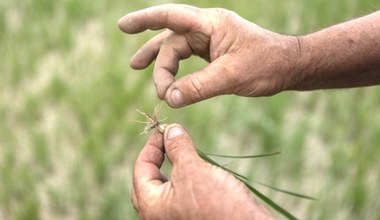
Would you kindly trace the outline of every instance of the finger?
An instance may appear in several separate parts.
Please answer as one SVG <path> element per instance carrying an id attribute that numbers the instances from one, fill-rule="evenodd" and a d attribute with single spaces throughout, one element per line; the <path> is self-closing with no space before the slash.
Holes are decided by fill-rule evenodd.
<path id="1" fill-rule="evenodd" d="M 176 108 L 183 107 L 187 105 L 201 101 L 218 95 L 231 93 L 230 89 L 236 84 L 236 77 L 233 77 L 233 75 L 238 73 L 233 69 L 233 65 L 228 65 L 231 59 L 226 55 L 215 60 L 207 66 L 202 70 L 196 72 L 185 76 L 179 79 L 170 86 L 166 92 L 165 99 L 170 106 Z"/>
<path id="2" fill-rule="evenodd" d="M 141 212 L 139 210 L 139 206 L 138 201 L 134 188 L 132 188 L 131 195 L 131 201 L 137 213 Z"/>
<path id="3" fill-rule="evenodd" d="M 147 190 L 151 189 L 153 187 L 161 185 L 166 180 L 160 171 L 160 167 L 161 167 L 164 160 L 164 153 L 162 133 L 156 132 L 151 135 L 148 141 L 140 153 L 136 161 L 134 168 L 133 182 L 137 197 L 138 199 Z"/>
<path id="4" fill-rule="evenodd" d="M 131 59 L 130 64 L 132 68 L 137 69 L 143 69 L 150 65 L 153 60 L 157 58 L 156 57 L 160 49 L 162 43 L 171 33 L 172 35 L 172 31 L 168 30 L 165 31 L 157 35 L 150 40 L 141 47 L 134 55 Z"/>
<path id="5" fill-rule="evenodd" d="M 177 73 L 179 65 L 179 61 L 182 59 L 185 59 L 191 56 L 192 52 L 191 48 L 189 46 L 185 37 L 174 33 L 172 33 L 162 44 L 160 50 L 156 59 L 153 75 L 154 82 L 157 90 L 157 93 L 160 99 L 164 99 L 166 91 L 169 87 L 174 81 L 174 77 Z"/>
<path id="6" fill-rule="evenodd" d="M 200 159 L 198 155 L 194 145 L 190 137 L 182 126 L 178 124 L 172 124 L 165 127 L 164 137 L 165 135 L 164 144 L 166 152 L 168 158 L 172 164 L 173 168 L 181 163 L 186 163 L 190 161 L 194 162 Z"/>
<path id="7" fill-rule="evenodd" d="M 168 28 L 177 33 L 184 33 L 188 31 L 193 28 L 199 28 L 202 23 L 202 19 L 200 19 L 201 9 L 191 6 L 186 5 L 170 4 L 166 4 L 164 5 L 156 6 L 145 9 L 138 11 L 133 12 L 126 15 L 120 19 L 118 24 L 120 29 L 125 32 L 131 34 L 139 33 L 148 29 L 155 30 L 166 28 Z"/>

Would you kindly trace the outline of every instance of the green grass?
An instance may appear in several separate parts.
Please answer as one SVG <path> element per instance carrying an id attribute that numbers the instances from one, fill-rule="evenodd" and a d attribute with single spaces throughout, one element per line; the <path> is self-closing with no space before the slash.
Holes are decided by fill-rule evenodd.
<path id="1" fill-rule="evenodd" d="M 102 2 L 65 0 L 61 1 L 37 0 L 6 0 L 0 2 L 0 74 L 0 219 L 137 219 L 129 198 L 132 168 L 136 156 L 148 137 L 138 135 L 143 127 L 129 121 L 140 117 L 135 108 L 150 112 L 159 101 L 156 97 L 151 76 L 152 68 L 142 71 L 134 71 L 128 65 L 129 59 L 139 46 L 155 34 L 151 31 L 137 36 L 126 36 L 117 29 L 117 20 L 125 13 L 156 4 L 154 1 L 106 1 Z M 218 97 L 180 110 L 164 108 L 162 116 L 170 116 L 168 121 L 182 123 L 192 135 L 197 146 L 205 152 L 218 154 L 247 155 L 281 151 L 276 157 L 236 161 L 228 167 L 255 180 L 318 198 L 317 202 L 294 199 L 265 188 L 257 187 L 277 203 L 302 219 L 380 219 L 378 198 L 380 177 L 377 170 L 380 164 L 380 142 L 379 87 L 357 89 L 307 92 L 303 93 L 289 92 L 266 98 L 242 98 L 231 96 Z M 223 2 L 214 0 L 198 2 L 191 0 L 176 2 L 193 4 L 204 7 L 224 7 L 235 11 L 245 18 L 274 31 L 290 34 L 304 34 L 378 9 L 380 5 L 376 0 L 348 1 L 313 0 L 309 1 L 293 0 L 285 1 L 243 0 Z M 181 63 L 180 75 L 199 69 L 206 63 L 196 58 Z"/>

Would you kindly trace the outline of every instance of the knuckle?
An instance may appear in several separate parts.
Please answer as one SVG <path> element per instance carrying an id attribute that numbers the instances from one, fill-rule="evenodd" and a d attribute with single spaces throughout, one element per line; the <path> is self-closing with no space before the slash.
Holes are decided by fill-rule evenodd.
<path id="1" fill-rule="evenodd" d="M 234 16 L 238 15 L 234 12 L 230 10 L 222 8 L 215 8 L 213 9 L 215 13 L 218 17 L 228 17 Z"/>
<path id="2" fill-rule="evenodd" d="M 197 75 L 193 74 L 194 75 L 189 75 L 193 77 L 190 77 L 188 83 L 189 81 L 189 88 L 192 92 L 191 98 L 194 100 L 201 99 L 205 98 L 204 93 L 204 87 Z"/>
<path id="3" fill-rule="evenodd" d="M 186 139 L 179 139 L 172 143 L 168 150 L 169 151 L 173 154 L 175 155 L 179 154 L 184 147 L 186 147 L 190 144 L 192 144 Z"/>

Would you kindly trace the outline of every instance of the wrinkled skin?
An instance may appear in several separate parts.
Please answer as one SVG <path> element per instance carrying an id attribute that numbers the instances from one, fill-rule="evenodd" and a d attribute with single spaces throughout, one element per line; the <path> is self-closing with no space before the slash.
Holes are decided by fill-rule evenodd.
<path id="1" fill-rule="evenodd" d="M 119 20 L 119 28 L 126 33 L 138 33 L 147 29 L 155 30 L 165 28 L 169 28 L 156 36 L 145 44 L 131 59 L 131 66 L 136 69 L 146 68 L 154 59 L 155 61 L 153 76 L 159 98 L 165 99 L 171 107 L 180 107 L 222 94 L 234 94 L 242 96 L 265 96 L 275 94 L 283 90 L 297 80 L 297 72 L 295 63 L 298 56 L 298 37 L 286 36 L 271 32 L 243 19 L 233 12 L 223 9 L 203 9 L 182 5 L 162 5 L 128 14 Z M 192 55 L 197 55 L 211 63 L 202 70 L 186 75 L 178 80 L 174 78 L 178 70 L 180 60 L 190 57 Z"/>
<path id="2" fill-rule="evenodd" d="M 159 132 L 152 134 L 139 156 L 135 164 L 134 171 L 132 201 L 141 219 L 156 219 L 171 220 L 192 219 L 196 220 L 211 219 L 225 220 L 236 219 L 273 219 L 272 214 L 263 206 L 257 203 L 250 192 L 245 185 L 230 174 L 225 171 L 202 160 L 198 155 L 190 137 L 181 125 L 173 124 L 167 127 L 163 135 Z M 160 168 L 164 160 L 164 155 L 165 151 L 172 166 L 172 171 L 170 180 L 160 172 Z"/>

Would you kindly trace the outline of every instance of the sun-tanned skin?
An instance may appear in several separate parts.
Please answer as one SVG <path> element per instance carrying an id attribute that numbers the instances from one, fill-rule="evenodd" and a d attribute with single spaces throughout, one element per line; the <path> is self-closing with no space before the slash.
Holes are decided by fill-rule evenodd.
<path id="1" fill-rule="evenodd" d="M 250 192 L 245 185 L 230 174 L 218 167 L 212 165 L 204 161 L 199 157 L 190 137 L 182 126 L 175 124 L 166 126 L 164 134 L 158 132 L 151 135 L 147 143 L 140 154 L 135 164 L 133 183 L 132 201 L 141 219 L 155 219 L 170 220 L 191 219 L 198 220 L 215 219 L 219 220 L 242 219 L 273 219 L 272 214 L 263 206 L 257 203 Z M 172 165 L 172 171 L 170 181 L 159 171 L 164 159 L 165 152 Z"/>
<path id="2" fill-rule="evenodd" d="M 303 36 L 288 36 L 271 32 L 243 19 L 233 12 L 222 9 L 203 9 L 182 5 L 163 5 L 131 13 L 120 19 L 119 26 L 124 32 L 132 34 L 141 32 L 147 29 L 154 30 L 168 28 L 165 32 L 159 34 L 144 45 L 134 56 L 131 60 L 131 66 L 136 69 L 146 68 L 154 59 L 156 60 L 153 75 L 158 95 L 161 99 L 165 98 L 168 104 L 173 107 L 180 107 L 222 94 L 234 94 L 242 96 L 263 96 L 272 95 L 285 90 L 305 90 L 329 88 L 336 88 L 375 85 L 380 83 L 380 11 L 364 17 L 324 29 L 318 32 Z M 179 60 L 187 58 L 193 54 L 198 55 L 211 63 L 203 69 L 175 80 L 174 77 L 178 70 Z"/>
<path id="3" fill-rule="evenodd" d="M 380 84 L 380 12 L 378 12 L 303 36 L 291 36 L 283 35 L 266 30 L 242 18 L 230 11 L 222 9 L 202 9 L 190 6 L 169 4 L 150 8 L 128 14 L 119 20 L 119 29 L 130 34 L 136 34 L 149 29 L 153 30 L 166 29 L 144 45 L 131 59 L 131 66 L 136 69 L 144 69 L 155 59 L 153 77 L 159 98 L 164 99 L 172 107 L 178 108 L 222 94 L 232 94 L 251 97 L 272 95 L 287 90 L 307 90 L 366 86 Z M 228 173 L 205 162 L 200 159 L 189 136 L 180 125 L 169 125 L 165 130 L 164 135 L 156 134 L 151 136 L 136 162 L 134 172 L 132 201 L 141 218 L 146 219 L 273 219 L 272 214 L 264 207 L 258 204 L 245 187 Z M 197 55 L 210 62 L 205 68 L 175 80 L 180 60 L 192 55 Z M 159 170 L 164 158 L 165 152 L 173 165 L 173 172 L 169 181 Z"/>
<path id="4" fill-rule="evenodd" d="M 365 86 L 376 85 L 380 84 L 380 10 L 369 15 L 324 29 L 320 31 L 298 38 L 300 39 L 300 57 L 299 62 L 295 64 L 300 67 L 299 74 L 299 82 L 292 86 L 285 88 L 288 90 L 306 90 L 332 88 L 344 88 Z"/>

